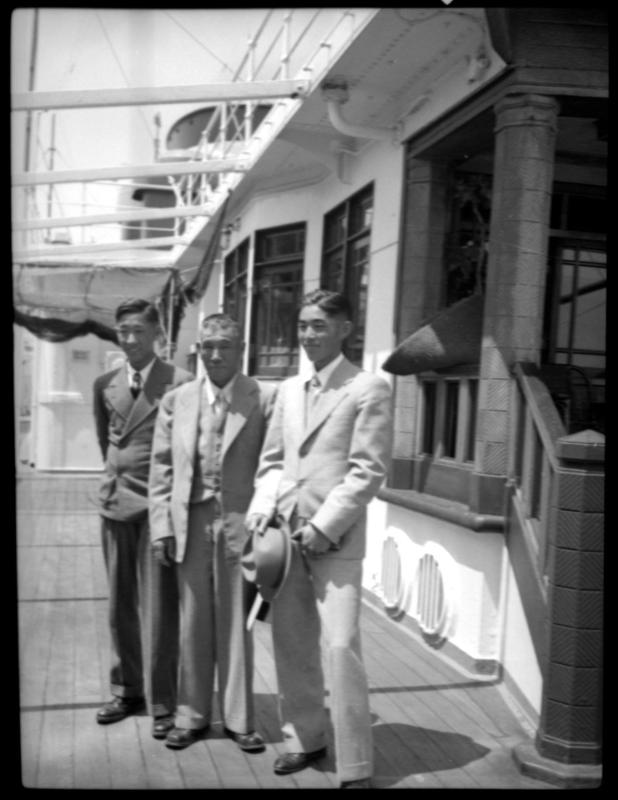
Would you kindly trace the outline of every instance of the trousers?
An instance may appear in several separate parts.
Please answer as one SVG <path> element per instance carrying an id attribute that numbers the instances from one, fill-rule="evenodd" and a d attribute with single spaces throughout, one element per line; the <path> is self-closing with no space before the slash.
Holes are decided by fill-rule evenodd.
<path id="1" fill-rule="evenodd" d="M 373 751 L 367 681 L 361 653 L 360 620 L 362 561 L 357 559 L 343 559 L 327 553 L 316 557 L 302 555 L 298 546 L 294 545 L 288 577 L 272 605 L 271 615 L 275 661 L 280 699 L 279 710 L 285 746 L 289 752 L 311 752 L 325 746 L 327 722 L 325 706 L 325 680 L 322 665 L 326 665 L 326 676 L 330 693 L 330 710 L 334 736 L 337 772 L 340 782 L 370 777 L 373 770 Z M 320 647 L 321 638 L 324 645 L 324 653 Z"/>
<path id="2" fill-rule="evenodd" d="M 220 713 L 224 726 L 238 733 L 248 733 L 254 730 L 254 709 L 252 689 L 253 663 L 253 641 L 251 633 L 246 630 L 246 585 L 241 570 L 240 551 L 225 545 L 226 528 L 218 514 L 218 504 L 216 499 L 190 505 L 187 542 L 184 560 L 177 567 L 180 615 L 180 651 L 179 658 L 177 727 L 199 729 L 211 723 L 213 712 L 213 693 L 216 673 Z"/>
<path id="3" fill-rule="evenodd" d="M 109 586 L 109 609 L 108 613 L 111 641 L 111 657 L 110 680 L 112 695 L 126 697 L 146 697 L 149 713 L 153 716 L 173 715 L 176 705 L 176 677 L 178 657 L 178 597 L 175 568 L 160 565 L 152 556 L 147 518 L 137 521 L 120 521 L 102 517 L 102 545 Z"/>

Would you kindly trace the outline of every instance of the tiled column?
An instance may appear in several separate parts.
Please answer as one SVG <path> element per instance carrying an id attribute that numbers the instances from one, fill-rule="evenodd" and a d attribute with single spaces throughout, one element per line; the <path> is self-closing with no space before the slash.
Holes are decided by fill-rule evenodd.
<path id="1" fill-rule="evenodd" d="M 406 178 L 402 225 L 402 245 L 396 332 L 398 343 L 420 327 L 424 320 L 438 309 L 441 300 L 443 250 L 447 219 L 447 166 L 440 162 L 416 160 L 409 160 L 406 166 Z M 411 459 L 417 392 L 417 380 L 412 376 L 396 377 L 395 414 L 395 432 L 391 484 L 392 488 L 411 488 Z"/>
<path id="2" fill-rule="evenodd" d="M 538 363 L 541 344 L 542 322 L 558 104 L 550 97 L 528 94 L 507 96 L 496 105 L 494 172 L 481 366 L 476 470 L 479 492 L 500 505 L 497 488 L 507 472 L 509 437 L 509 404 L 512 366 L 517 360 Z M 480 496 L 475 504 L 488 513 L 500 513 L 500 508 L 490 508 Z"/>
<path id="3" fill-rule="evenodd" d="M 514 755 L 523 772 L 566 788 L 590 788 L 598 786 L 601 780 L 603 699 L 603 597 L 605 436 L 589 430 L 561 438 L 557 443 L 556 453 L 559 459 L 550 528 L 548 579 L 547 655 L 543 667 L 543 693 L 540 722 L 535 743 L 520 744 L 514 750 Z"/>

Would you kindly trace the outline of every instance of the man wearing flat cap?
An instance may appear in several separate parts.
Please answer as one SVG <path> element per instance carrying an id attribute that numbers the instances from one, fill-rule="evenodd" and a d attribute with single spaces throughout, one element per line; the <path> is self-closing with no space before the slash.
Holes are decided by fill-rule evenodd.
<path id="1" fill-rule="evenodd" d="M 298 322 L 298 338 L 314 368 L 310 381 L 300 375 L 282 382 L 260 459 L 255 490 L 246 521 L 253 536 L 266 529 L 275 514 L 288 521 L 295 543 L 287 577 L 271 604 L 272 633 L 280 699 L 280 714 L 286 752 L 274 762 L 275 774 L 289 774 L 305 768 L 325 754 L 326 715 L 324 705 L 325 684 L 321 666 L 320 637 L 325 643 L 337 771 L 341 788 L 370 788 L 373 759 L 367 682 L 361 654 L 359 621 L 367 503 L 375 496 L 386 474 L 391 448 L 391 391 L 386 381 L 353 365 L 342 353 L 343 342 L 351 331 L 350 308 L 346 298 L 335 292 L 317 290 L 303 299 Z"/>
<path id="2" fill-rule="evenodd" d="M 225 314 L 215 314 L 205 318 L 201 325 L 200 352 L 206 376 L 163 396 L 154 433 L 149 489 L 151 538 L 155 554 L 165 566 L 176 562 L 180 613 L 180 644 L 176 725 L 167 735 L 166 747 L 181 749 L 206 736 L 211 720 L 215 670 L 224 731 L 243 751 L 258 752 L 264 749 L 263 738 L 255 731 L 252 687 L 253 667 L 253 642 L 247 627 L 247 585 L 241 572 L 241 556 L 248 534 L 243 522 L 253 491 L 254 477 L 274 397 L 274 389 L 240 373 L 243 345 L 239 323 Z"/>

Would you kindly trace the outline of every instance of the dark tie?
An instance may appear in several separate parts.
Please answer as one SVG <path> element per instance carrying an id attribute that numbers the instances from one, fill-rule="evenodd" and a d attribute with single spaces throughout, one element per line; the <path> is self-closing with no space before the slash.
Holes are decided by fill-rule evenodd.
<path id="1" fill-rule="evenodd" d="M 140 392 L 142 387 L 142 382 L 141 375 L 137 370 L 133 374 L 131 386 L 130 385 L 131 394 L 135 400 Z"/>

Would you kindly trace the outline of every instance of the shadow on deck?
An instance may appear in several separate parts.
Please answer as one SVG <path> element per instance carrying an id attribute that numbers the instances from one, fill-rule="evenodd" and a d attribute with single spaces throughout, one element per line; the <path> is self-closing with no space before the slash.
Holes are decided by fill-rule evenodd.
<path id="1" fill-rule="evenodd" d="M 94 712 L 108 696 L 109 635 L 107 625 L 107 589 L 100 543 L 96 497 L 99 475 L 29 473 L 17 479 L 17 535 L 19 619 L 19 657 L 22 785 L 29 788 L 165 789 L 337 788 L 331 744 L 328 755 L 313 767 L 291 776 L 274 776 L 271 763 L 283 750 L 277 718 L 275 677 L 269 623 L 257 622 L 255 628 L 255 689 L 258 726 L 267 743 L 266 752 L 251 756 L 238 750 L 224 735 L 216 722 L 207 738 L 182 751 L 172 751 L 151 736 L 151 719 L 144 713 L 110 726 L 99 726 Z M 364 655 L 370 686 L 375 758 L 374 787 L 384 788 L 550 789 L 555 787 L 522 775 L 511 757 L 512 746 L 528 739 L 528 733 L 506 702 L 498 683 L 468 677 L 387 617 L 366 604 L 362 622 Z"/>

